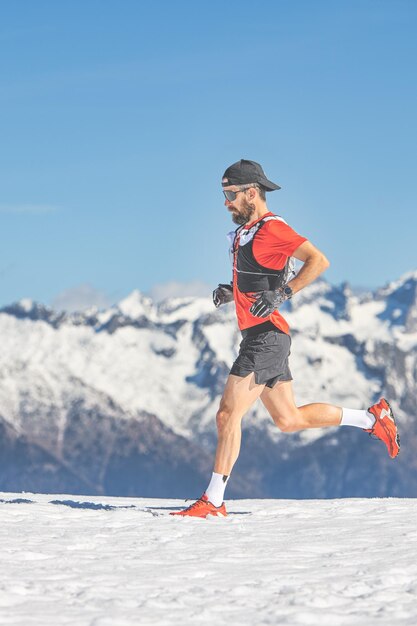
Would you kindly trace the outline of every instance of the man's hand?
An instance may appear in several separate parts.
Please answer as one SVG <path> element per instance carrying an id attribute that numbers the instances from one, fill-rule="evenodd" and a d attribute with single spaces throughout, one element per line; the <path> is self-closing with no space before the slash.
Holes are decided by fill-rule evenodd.
<path id="1" fill-rule="evenodd" d="M 254 316 L 263 318 L 267 317 L 290 297 L 283 292 L 285 291 L 281 288 L 275 291 L 265 291 L 261 292 L 255 296 L 256 300 L 251 306 L 250 311 Z"/>
<path id="2" fill-rule="evenodd" d="M 217 288 L 213 292 L 213 302 L 216 308 L 218 308 L 222 305 L 232 301 L 233 299 L 233 288 L 232 284 L 219 284 Z"/>

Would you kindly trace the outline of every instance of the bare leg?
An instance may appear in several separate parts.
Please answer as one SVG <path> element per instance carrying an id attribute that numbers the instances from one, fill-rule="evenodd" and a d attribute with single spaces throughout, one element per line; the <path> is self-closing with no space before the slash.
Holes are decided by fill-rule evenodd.
<path id="1" fill-rule="evenodd" d="M 232 375 L 228 377 L 217 415 L 218 442 L 215 461 L 214 472 L 225 475 L 230 475 L 232 468 L 238 457 L 240 449 L 241 437 L 241 422 L 244 415 L 261 394 L 263 392 L 265 385 L 257 385 L 255 382 L 255 375 L 253 373 L 244 378 Z"/>
<path id="2" fill-rule="evenodd" d="M 270 414 L 277 426 L 284 432 L 293 432 L 304 429 L 311 428 L 320 428 L 340 425 L 342 413 L 342 408 L 334 405 L 322 403 L 313 403 L 298 407 L 295 403 L 291 381 L 285 381 L 277 384 L 272 388 L 265 387 L 260 397 L 264 405 Z"/>

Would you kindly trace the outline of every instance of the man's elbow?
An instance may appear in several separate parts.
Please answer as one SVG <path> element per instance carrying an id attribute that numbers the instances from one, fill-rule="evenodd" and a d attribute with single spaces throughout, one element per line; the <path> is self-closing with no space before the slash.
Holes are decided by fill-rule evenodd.
<path id="1" fill-rule="evenodd" d="M 323 254 L 321 256 L 321 261 L 322 271 L 324 271 L 329 268 L 330 264 L 330 262 L 327 257 Z"/>
<path id="2" fill-rule="evenodd" d="M 324 272 L 330 265 L 330 263 L 326 256 L 323 253 L 319 252 L 312 257 L 312 261 L 316 266 L 320 273 Z"/>
<path id="3" fill-rule="evenodd" d="M 304 262 L 312 267 L 314 267 L 316 271 L 320 274 L 326 270 L 330 265 L 328 258 L 319 250 L 315 250 L 313 253 L 308 256 Z"/>

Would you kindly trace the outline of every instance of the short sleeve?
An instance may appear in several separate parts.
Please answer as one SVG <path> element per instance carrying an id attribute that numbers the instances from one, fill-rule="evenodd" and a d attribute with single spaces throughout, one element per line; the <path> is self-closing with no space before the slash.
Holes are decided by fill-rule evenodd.
<path id="1" fill-rule="evenodd" d="M 299 234 L 284 221 L 274 219 L 265 223 L 254 238 L 253 247 L 253 253 L 257 262 L 266 267 L 273 269 L 282 269 L 285 265 L 288 259 L 302 243 L 308 240 Z"/>

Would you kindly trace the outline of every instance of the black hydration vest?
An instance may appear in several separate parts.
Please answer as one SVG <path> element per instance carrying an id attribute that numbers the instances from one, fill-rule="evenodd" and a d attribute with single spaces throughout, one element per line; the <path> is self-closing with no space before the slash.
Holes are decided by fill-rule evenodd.
<path id="1" fill-rule="evenodd" d="M 253 253 L 253 243 L 255 235 L 267 221 L 274 220 L 285 221 L 278 216 L 269 216 L 262 219 L 249 229 L 245 230 L 243 225 L 230 234 L 234 235 L 231 250 L 234 260 L 234 267 L 237 273 L 237 286 L 239 291 L 243 293 L 276 290 L 286 284 L 289 273 L 293 270 L 289 258 L 283 269 L 279 270 L 264 267 L 257 262 Z"/>

